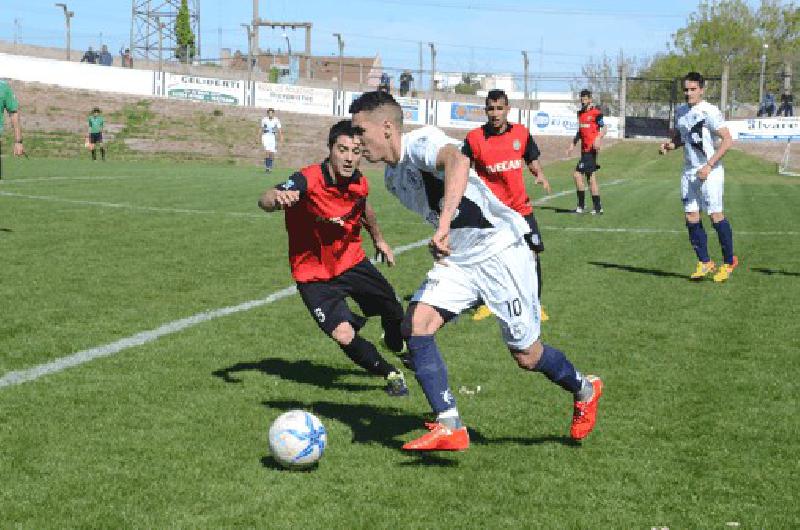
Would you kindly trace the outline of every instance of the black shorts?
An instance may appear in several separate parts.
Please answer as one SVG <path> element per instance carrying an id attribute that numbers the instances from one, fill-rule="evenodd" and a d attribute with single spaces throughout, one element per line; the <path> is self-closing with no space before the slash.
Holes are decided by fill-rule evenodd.
<path id="1" fill-rule="evenodd" d="M 378 315 L 386 319 L 399 320 L 403 318 L 403 308 L 396 296 L 394 289 L 369 260 L 365 258 L 360 263 L 331 280 L 297 283 L 298 290 L 307 308 L 321 329 L 330 336 L 335 328 L 343 322 L 350 322 L 357 331 L 364 325 L 363 317 L 353 314 L 345 301 L 346 297 L 352 297 L 366 317 Z"/>
<path id="2" fill-rule="evenodd" d="M 597 162 L 598 158 L 597 150 L 593 149 L 587 152 L 582 152 L 581 157 L 575 169 L 575 171 L 583 174 L 589 176 L 601 168 Z"/>
<path id="3" fill-rule="evenodd" d="M 543 241 L 540 233 L 538 225 L 533 213 L 530 214 L 523 217 L 528 224 L 531 230 L 532 231 L 524 236 L 531 250 L 537 253 L 540 253 L 544 251 Z"/>
<path id="4" fill-rule="evenodd" d="M 98 133 L 90 133 L 90 143 L 94 144 L 103 142 L 102 132 Z"/>

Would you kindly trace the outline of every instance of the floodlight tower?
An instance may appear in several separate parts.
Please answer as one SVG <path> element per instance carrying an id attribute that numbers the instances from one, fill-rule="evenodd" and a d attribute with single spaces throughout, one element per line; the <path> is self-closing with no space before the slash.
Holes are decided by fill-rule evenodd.
<path id="1" fill-rule="evenodd" d="M 176 23 L 181 0 L 132 0 L 132 14 L 130 36 L 130 50 L 133 57 L 157 62 L 159 54 L 159 37 L 161 37 L 163 51 L 169 57 L 174 57 L 177 48 L 176 33 Z M 189 11 L 190 25 L 195 36 L 196 48 L 195 57 L 201 57 L 200 24 L 200 0 L 187 0 Z"/>

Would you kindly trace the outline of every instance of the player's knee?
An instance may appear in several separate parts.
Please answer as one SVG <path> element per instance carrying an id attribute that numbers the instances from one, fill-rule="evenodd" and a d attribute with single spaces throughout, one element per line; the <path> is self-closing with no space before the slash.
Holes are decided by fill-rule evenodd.
<path id="1" fill-rule="evenodd" d="M 524 370 L 530 371 L 534 371 L 540 360 L 543 350 L 542 342 L 538 340 L 524 350 L 521 351 L 517 350 L 516 351 L 512 350 L 512 354 L 519 367 Z"/>
<path id="2" fill-rule="evenodd" d="M 716 212 L 709 214 L 713 223 L 718 223 L 724 220 L 725 218 L 724 213 L 722 212 Z"/>
<path id="3" fill-rule="evenodd" d="M 346 346 L 350 344 L 355 337 L 355 330 L 349 322 L 342 322 L 331 332 L 331 338 L 337 342 L 340 346 Z"/>
<path id="4" fill-rule="evenodd" d="M 700 221 L 700 217 L 699 212 L 687 212 L 685 216 L 686 217 L 686 221 L 690 223 L 697 223 Z"/>
<path id="5" fill-rule="evenodd" d="M 412 304 L 407 312 L 403 323 L 403 327 L 410 331 L 407 336 L 413 335 L 417 336 L 422 335 L 432 335 L 443 325 L 443 319 L 435 309 L 424 304 Z"/>

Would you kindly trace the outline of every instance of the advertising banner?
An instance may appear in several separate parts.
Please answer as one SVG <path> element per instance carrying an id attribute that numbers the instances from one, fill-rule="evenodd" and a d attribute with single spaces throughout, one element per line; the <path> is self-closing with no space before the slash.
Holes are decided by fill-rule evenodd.
<path id="1" fill-rule="evenodd" d="M 756 118 L 741 120 L 730 120 L 726 122 L 731 133 L 734 139 L 740 141 L 773 141 L 800 140 L 800 117 L 787 117 L 785 118 Z"/>
<path id="2" fill-rule="evenodd" d="M 185 74 L 177 74 L 167 73 L 165 76 L 166 96 L 172 98 L 232 105 L 244 105 L 245 93 L 247 82 L 242 80 L 229 80 L 203 77 Z"/>
<path id="3" fill-rule="evenodd" d="M 403 111 L 403 115 L 404 123 L 409 124 L 426 124 L 426 100 L 422 99 L 405 97 L 395 97 L 395 99 L 400 105 Z M 345 115 L 349 116 L 349 110 L 350 104 L 362 94 L 362 92 L 347 92 L 345 98 Z"/>
<path id="4" fill-rule="evenodd" d="M 291 85 L 256 82 L 255 87 L 255 107 L 272 108 L 279 110 L 329 116 L 334 113 L 334 90 Z"/>
<path id="5" fill-rule="evenodd" d="M 537 111 L 532 111 L 530 130 L 535 135 L 574 136 L 578 130 L 578 125 L 577 114 L 552 114 L 544 109 Z M 607 128 L 607 136 L 611 138 L 619 138 L 620 133 L 619 124 L 619 118 L 615 116 L 603 116 L 604 123 Z"/>

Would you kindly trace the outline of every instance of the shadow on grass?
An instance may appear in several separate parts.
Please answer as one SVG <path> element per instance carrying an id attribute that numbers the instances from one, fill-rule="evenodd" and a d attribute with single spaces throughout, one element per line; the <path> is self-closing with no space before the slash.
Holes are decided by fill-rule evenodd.
<path id="1" fill-rule="evenodd" d="M 574 209 L 562 208 L 551 206 L 538 205 L 534 207 L 538 210 L 549 210 L 559 214 L 564 214 L 583 215 L 581 214 L 577 214 Z"/>
<path id="2" fill-rule="evenodd" d="M 787 276 L 800 277 L 800 273 L 796 272 L 792 272 L 781 270 L 765 268 L 750 268 L 750 270 L 763 274 L 768 275 L 780 275 Z"/>
<path id="3" fill-rule="evenodd" d="M 647 268 L 604 262 L 590 261 L 589 264 L 605 268 L 650 275 L 660 277 L 665 277 L 678 278 L 683 280 L 687 280 L 690 278 L 686 275 L 657 269 Z"/>
<path id="4" fill-rule="evenodd" d="M 312 472 L 318 468 L 318 463 L 308 467 L 295 469 L 288 469 L 282 466 L 270 455 L 266 455 L 259 460 L 264 468 L 278 471 L 282 471 L 296 473 Z"/>
<path id="5" fill-rule="evenodd" d="M 242 372 L 250 372 L 254 371 L 277 376 L 283 379 L 316 386 L 321 388 L 351 391 L 358 391 L 375 390 L 377 385 L 356 384 L 340 382 L 338 378 L 349 375 L 361 375 L 377 382 L 379 387 L 383 385 L 383 381 L 378 378 L 371 376 L 361 369 L 343 369 L 321 364 L 316 364 L 307 360 L 291 361 L 279 358 L 270 358 L 252 362 L 243 362 L 212 372 L 213 376 L 218 377 L 227 383 L 237 384 L 243 381 L 233 375 Z"/>
<path id="6" fill-rule="evenodd" d="M 9 228 L 0 228 L 0 232 L 13 233 L 13 229 Z"/>

